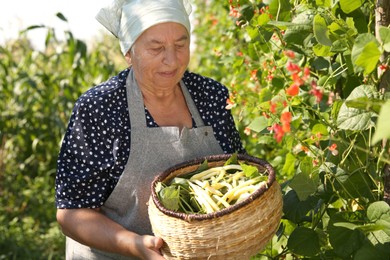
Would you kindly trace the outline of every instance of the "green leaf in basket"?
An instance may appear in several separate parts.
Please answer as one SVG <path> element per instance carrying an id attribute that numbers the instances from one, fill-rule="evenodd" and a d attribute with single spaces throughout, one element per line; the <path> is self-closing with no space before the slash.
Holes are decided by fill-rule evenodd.
<path id="1" fill-rule="evenodd" d="M 204 160 L 196 170 L 182 175 L 180 176 L 183 178 L 189 179 L 194 175 L 201 172 L 206 170 L 209 169 L 208 162 L 207 160 Z"/>
<path id="2" fill-rule="evenodd" d="M 185 178 L 180 177 L 176 177 L 174 178 L 173 178 L 170 184 L 171 185 L 179 185 L 188 186 L 188 180 Z"/>
<path id="3" fill-rule="evenodd" d="M 165 208 L 176 211 L 179 209 L 180 197 L 180 193 L 179 186 L 175 185 L 171 186 L 169 186 L 162 188 L 158 194 L 159 194 L 159 196 L 160 200 Z"/>
<path id="4" fill-rule="evenodd" d="M 242 163 L 243 164 L 240 164 L 246 177 L 251 178 L 255 178 L 253 177 L 259 176 L 259 172 L 257 167 L 250 165 Z"/>
<path id="5" fill-rule="evenodd" d="M 230 158 L 226 161 L 224 165 L 227 166 L 225 165 L 238 164 L 238 162 L 237 153 L 233 153 Z"/>
<path id="6" fill-rule="evenodd" d="M 208 169 L 209 168 L 208 163 L 208 162 L 206 159 L 199 167 L 196 172 L 200 172 Z"/>

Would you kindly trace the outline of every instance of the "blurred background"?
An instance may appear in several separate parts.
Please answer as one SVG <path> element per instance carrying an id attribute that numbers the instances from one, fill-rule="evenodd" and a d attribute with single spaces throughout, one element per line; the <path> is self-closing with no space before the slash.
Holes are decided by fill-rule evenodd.
<path id="1" fill-rule="evenodd" d="M 4 44 L 7 40 L 19 38 L 19 32 L 32 25 L 46 25 L 55 28 L 58 33 L 58 39 L 64 39 L 63 31 L 68 30 L 73 32 L 74 36 L 89 43 L 96 37 L 105 32 L 104 29 L 94 18 L 96 14 L 101 7 L 112 2 L 109 0 L 86 0 L 82 1 L 72 0 L 67 1 L 55 0 L 40 0 L 34 1 L 16 0 L 3 3 L 0 13 L 0 44 Z M 45 30 L 36 30 L 26 33 L 35 49 L 43 50 L 45 42 Z M 58 19 L 55 14 L 61 12 L 68 20 L 67 24 Z"/>

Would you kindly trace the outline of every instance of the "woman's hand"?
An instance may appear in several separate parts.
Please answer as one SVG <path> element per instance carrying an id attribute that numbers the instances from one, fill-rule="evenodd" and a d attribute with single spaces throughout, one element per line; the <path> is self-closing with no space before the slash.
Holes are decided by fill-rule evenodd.
<path id="1" fill-rule="evenodd" d="M 64 234 L 76 241 L 87 246 L 95 248 L 104 251 L 119 254 L 126 256 L 135 256 L 142 259 L 149 260 L 154 259 L 152 260 L 164 259 L 160 252 L 160 249 L 163 244 L 163 240 L 160 238 L 148 235 L 139 235 L 126 229 L 122 226 L 99 212 L 99 210 L 91 209 L 57 209 L 57 220 L 61 227 Z"/>
<path id="2" fill-rule="evenodd" d="M 152 260 L 153 259 L 157 260 L 162 259 L 166 259 L 160 254 L 160 249 L 163 244 L 163 240 L 161 238 L 152 236 L 144 235 L 146 236 L 140 236 L 138 240 L 139 247 L 139 251 L 140 251 L 142 255 L 142 259 Z"/>

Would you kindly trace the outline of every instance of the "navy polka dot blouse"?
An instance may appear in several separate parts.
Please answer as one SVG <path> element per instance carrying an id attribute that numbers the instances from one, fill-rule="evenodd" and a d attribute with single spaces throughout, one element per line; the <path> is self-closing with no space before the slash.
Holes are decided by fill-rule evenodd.
<path id="1" fill-rule="evenodd" d="M 107 81 L 90 89 L 77 100 L 63 141 L 58 160 L 56 183 L 56 208 L 100 208 L 113 190 L 126 165 L 131 146 L 130 134 L 131 128 L 129 118 L 126 94 L 126 79 L 130 69 L 126 69 Z M 230 111 L 225 109 L 228 96 L 228 89 L 212 79 L 186 71 L 182 79 L 194 101 L 205 124 L 212 127 L 216 138 L 225 153 L 245 153 L 237 131 Z M 158 127 L 149 112 L 145 108 L 145 114 L 148 127 Z"/>

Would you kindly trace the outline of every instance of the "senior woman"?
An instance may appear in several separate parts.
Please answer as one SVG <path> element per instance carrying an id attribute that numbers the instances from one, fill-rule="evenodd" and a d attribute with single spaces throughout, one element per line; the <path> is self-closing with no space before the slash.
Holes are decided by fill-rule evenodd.
<path id="1" fill-rule="evenodd" d="M 97 16 L 98 21 L 102 24 L 118 38 L 129 67 L 107 81 L 90 89 L 79 98 L 75 105 L 60 151 L 56 181 L 56 195 L 57 219 L 66 237 L 66 259 L 163 259 L 159 251 L 163 243 L 161 238 L 153 236 L 147 213 L 147 203 L 150 193 L 150 184 L 157 173 L 177 163 L 203 156 L 222 153 L 245 152 L 229 110 L 225 109 L 228 92 L 226 88 L 216 81 L 188 71 L 190 38 L 190 24 L 189 17 L 191 6 L 184 0 L 129 0 L 114 2 L 111 6 L 101 9 Z"/>

